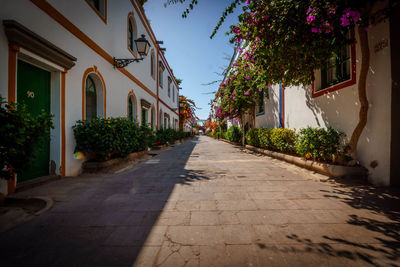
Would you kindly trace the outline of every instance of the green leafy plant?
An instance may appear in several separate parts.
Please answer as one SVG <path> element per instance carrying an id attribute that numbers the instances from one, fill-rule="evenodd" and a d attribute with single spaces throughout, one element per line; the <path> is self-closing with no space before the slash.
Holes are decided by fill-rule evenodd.
<path id="1" fill-rule="evenodd" d="M 256 147 L 260 147 L 260 130 L 263 130 L 261 129 L 250 129 L 246 134 L 246 141 L 248 144 Z"/>
<path id="2" fill-rule="evenodd" d="M 343 161 L 344 157 L 347 147 L 344 142 L 345 134 L 330 127 L 326 128 L 328 129 L 320 128 L 306 127 L 308 128 L 301 129 L 299 132 L 296 144 L 296 150 L 298 154 L 308 159 L 310 159 L 327 162 L 332 162 Z"/>
<path id="3" fill-rule="evenodd" d="M 290 129 L 278 128 L 276 129 L 272 129 L 270 134 L 270 138 L 273 150 L 277 150 L 283 152 L 295 152 L 296 135 L 295 131 Z"/>
<path id="4" fill-rule="evenodd" d="M 273 147 L 271 139 L 271 131 L 270 129 L 262 128 L 261 130 L 260 128 L 258 132 L 259 138 L 260 147 L 267 149 L 272 149 Z"/>
<path id="5" fill-rule="evenodd" d="M 27 169 L 34 158 L 35 150 L 38 148 L 34 145 L 42 141 L 50 139 L 50 129 L 54 127 L 52 121 L 53 116 L 45 112 L 40 113 L 38 116 L 34 117 L 29 114 L 26 109 L 26 106 L 17 103 L 9 104 L 11 105 L 5 103 L 3 98 L 0 96 L 0 165 L 0 177 L 4 179 L 11 179 L 15 173 L 17 174 Z"/>
<path id="6" fill-rule="evenodd" d="M 240 142 L 242 137 L 243 136 L 242 131 L 238 126 L 232 125 L 228 130 L 226 134 L 227 139 L 232 142 Z"/>
<path id="7" fill-rule="evenodd" d="M 190 132 L 177 131 L 169 128 L 165 129 L 162 128 L 158 130 L 155 135 L 154 144 L 158 145 L 173 144 L 175 141 L 180 140 L 181 140 L 190 136 Z"/>
<path id="8" fill-rule="evenodd" d="M 106 119 L 97 117 L 91 120 L 83 121 L 78 121 L 73 127 L 74 134 L 76 142 L 75 152 L 83 152 L 90 158 L 97 160 L 106 160 L 112 157 L 124 157 L 131 153 L 144 150 L 148 147 L 153 145 L 154 141 L 154 136 L 153 132 L 149 127 L 143 126 L 139 127 L 137 124 L 130 121 L 125 118 L 110 118 Z"/>
<path id="9" fill-rule="evenodd" d="M 143 125 L 139 127 L 139 140 L 142 142 L 139 142 L 139 151 L 143 151 L 144 150 L 148 148 L 146 147 L 152 147 L 156 139 L 156 136 L 154 132 L 151 128 L 151 127 L 147 125 L 145 126 Z"/>

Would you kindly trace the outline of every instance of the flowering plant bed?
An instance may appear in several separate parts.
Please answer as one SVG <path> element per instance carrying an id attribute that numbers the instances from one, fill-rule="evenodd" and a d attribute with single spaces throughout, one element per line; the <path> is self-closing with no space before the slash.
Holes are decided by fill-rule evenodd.
<path id="1" fill-rule="evenodd" d="M 336 178 L 341 177 L 353 176 L 366 177 L 368 174 L 368 170 L 361 166 L 347 166 L 323 163 L 305 159 L 300 157 L 279 152 L 268 150 L 263 149 L 248 145 L 245 145 L 245 148 L 252 151 L 263 154 L 267 156 L 282 160 L 313 171 Z"/>

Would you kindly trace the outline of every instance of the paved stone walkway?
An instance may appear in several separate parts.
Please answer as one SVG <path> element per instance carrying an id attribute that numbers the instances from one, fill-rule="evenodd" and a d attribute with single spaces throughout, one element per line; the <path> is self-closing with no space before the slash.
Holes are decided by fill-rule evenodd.
<path id="1" fill-rule="evenodd" d="M 398 190 L 372 187 L 349 180 L 330 181 L 324 177 L 267 157 L 247 153 L 232 145 L 203 136 L 167 150 L 134 168 L 121 173 L 96 175 L 88 175 L 60 180 L 19 193 L 21 195 L 43 195 L 52 197 L 56 202 L 54 207 L 48 212 L 23 225 L 0 235 L 0 266 L 247 266 L 362 266 L 375 265 L 400 266 L 400 194 Z"/>

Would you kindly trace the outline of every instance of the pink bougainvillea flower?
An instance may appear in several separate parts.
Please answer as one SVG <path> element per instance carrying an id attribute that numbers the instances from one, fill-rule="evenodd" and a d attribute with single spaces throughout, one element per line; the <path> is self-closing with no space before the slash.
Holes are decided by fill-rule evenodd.
<path id="1" fill-rule="evenodd" d="M 262 92 L 262 88 L 258 88 L 258 91 L 261 92 Z"/>
<path id="2" fill-rule="evenodd" d="M 349 14 L 350 12 L 350 18 L 351 16 L 355 24 L 360 18 L 360 13 L 356 11 L 350 11 Z"/>
<path id="3" fill-rule="evenodd" d="M 234 27 L 233 31 L 237 36 L 240 32 L 241 28 L 237 26 L 235 27 Z"/>
<path id="4" fill-rule="evenodd" d="M 320 29 L 320 28 L 312 27 L 311 31 L 314 33 L 319 33 L 323 31 Z"/>
<path id="5" fill-rule="evenodd" d="M 235 95 L 235 88 L 232 93 L 233 94 Z"/>
<path id="6" fill-rule="evenodd" d="M 235 100 L 236 98 L 237 97 L 233 96 L 232 99 Z"/>
<path id="7" fill-rule="evenodd" d="M 347 19 L 347 15 L 346 17 L 345 15 L 341 17 L 341 26 L 346 27 L 350 25 L 350 22 L 348 18 Z"/>
<path id="8" fill-rule="evenodd" d="M 249 94 L 250 96 L 250 92 L 246 91 L 248 92 L 244 92 L 244 95 L 248 96 Z"/>
<path id="9" fill-rule="evenodd" d="M 310 24 L 315 20 L 315 16 L 310 14 L 311 15 L 308 15 L 307 19 L 307 23 Z"/>
<path id="10" fill-rule="evenodd" d="M 246 76 L 245 79 L 251 79 L 251 77 L 250 76 Z"/>

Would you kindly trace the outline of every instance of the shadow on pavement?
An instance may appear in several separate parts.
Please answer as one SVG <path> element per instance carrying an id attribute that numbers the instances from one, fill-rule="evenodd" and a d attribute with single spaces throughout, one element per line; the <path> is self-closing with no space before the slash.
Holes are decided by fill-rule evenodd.
<path id="1" fill-rule="evenodd" d="M 337 228 L 325 233 L 315 233 L 313 239 L 309 233 L 303 234 L 299 231 L 286 234 L 286 242 L 292 245 L 281 246 L 271 245 L 264 243 L 257 244 L 260 249 L 270 250 L 272 252 L 290 255 L 300 255 L 304 258 L 316 256 L 323 256 L 328 260 L 329 257 L 341 258 L 353 261 L 358 264 L 364 265 L 383 266 L 400 266 L 400 188 L 375 187 L 359 180 L 340 179 L 336 179 L 331 191 L 321 190 L 324 196 L 329 199 L 336 199 L 356 209 L 358 214 L 347 214 L 347 219 L 343 228 Z"/>
<path id="2" fill-rule="evenodd" d="M 2 266 L 132 266 L 144 246 L 155 247 L 161 246 L 164 239 L 164 234 L 167 226 L 154 226 L 162 212 L 173 208 L 178 204 L 174 197 L 174 191 L 177 185 L 190 186 L 193 181 L 213 179 L 211 176 L 200 171 L 184 169 L 186 164 L 190 157 L 196 157 L 192 152 L 199 139 L 195 138 L 163 152 L 140 165 L 136 168 L 120 174 L 70 178 L 48 184 L 38 189 L 43 194 L 45 190 L 56 199 L 56 203 L 51 211 L 5 233 L 0 236 L 0 257 L 2 261 Z"/>

